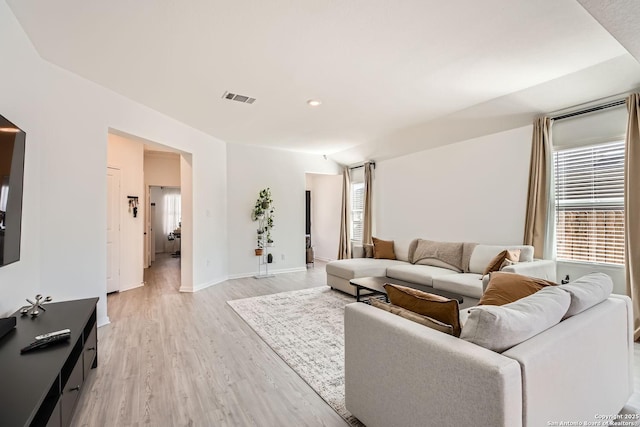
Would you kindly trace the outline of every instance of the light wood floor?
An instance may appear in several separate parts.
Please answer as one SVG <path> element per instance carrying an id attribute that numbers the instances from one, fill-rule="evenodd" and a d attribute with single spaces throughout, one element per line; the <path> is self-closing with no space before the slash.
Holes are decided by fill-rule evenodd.
<path id="1" fill-rule="evenodd" d="M 179 260 L 165 256 L 158 259 L 145 275 L 146 286 L 125 292 L 108 296 L 108 314 L 112 323 L 99 329 L 99 365 L 90 377 L 81 396 L 73 422 L 74 426 L 344 426 L 345 422 L 240 319 L 225 302 L 234 299 L 325 285 L 324 265 L 318 263 L 307 272 L 284 274 L 268 279 L 249 278 L 230 280 L 193 294 L 179 293 Z"/>
<path id="2" fill-rule="evenodd" d="M 179 294 L 179 260 L 165 256 L 158 259 L 145 275 L 146 287 L 108 296 L 108 314 L 112 323 L 99 329 L 99 366 L 90 377 L 81 396 L 72 426 L 346 426 L 345 422 L 238 317 L 225 301 L 235 299 L 325 285 L 324 265 L 320 263 L 306 272 L 277 275 L 273 278 L 259 280 L 252 278 L 230 280 L 193 294 Z M 640 344 L 635 344 L 635 388 L 640 391 Z M 627 411 L 633 412 L 640 407 L 640 393 L 636 392 L 629 401 Z"/>

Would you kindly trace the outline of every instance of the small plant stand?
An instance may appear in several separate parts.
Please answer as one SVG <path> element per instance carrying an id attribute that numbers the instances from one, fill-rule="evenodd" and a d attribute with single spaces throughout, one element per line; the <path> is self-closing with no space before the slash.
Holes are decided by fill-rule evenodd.
<path id="1" fill-rule="evenodd" d="M 263 252 L 262 255 L 257 255 L 258 263 L 258 272 L 253 278 L 259 279 L 271 277 L 275 277 L 273 274 L 269 274 L 268 262 L 268 256 L 270 247 L 267 241 L 266 232 L 258 233 L 258 241 L 259 247 L 263 248 Z M 258 218 L 259 226 L 260 231 L 265 229 L 266 219 L 264 215 Z"/>
<path id="2" fill-rule="evenodd" d="M 273 274 L 269 274 L 269 264 L 267 261 L 269 251 L 269 247 L 265 247 L 262 255 L 257 256 L 258 260 L 258 273 L 253 278 L 260 279 L 267 278 L 276 276 Z"/>

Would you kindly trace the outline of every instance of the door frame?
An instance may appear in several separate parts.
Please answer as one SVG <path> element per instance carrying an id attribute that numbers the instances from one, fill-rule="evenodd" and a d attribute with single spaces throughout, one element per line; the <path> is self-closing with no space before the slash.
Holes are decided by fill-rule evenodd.
<path id="1" fill-rule="evenodd" d="M 107 188 L 107 266 L 106 289 L 106 293 L 119 292 L 120 288 L 120 277 L 121 263 L 120 254 L 122 213 L 121 212 L 120 200 L 121 196 L 121 169 L 109 166 L 107 168 L 107 177 L 110 173 L 117 178 L 117 187 L 115 190 L 115 205 L 113 208 L 116 215 L 112 218 L 116 220 L 117 230 L 114 234 L 115 238 L 111 243 L 115 242 L 115 251 L 116 273 L 116 282 L 117 286 L 110 288 L 109 273 L 111 270 L 109 254 L 109 235 L 108 231 L 109 223 L 109 212 L 111 209 L 114 202 L 109 196 L 109 188 Z M 107 181 L 107 187 L 110 185 Z"/>

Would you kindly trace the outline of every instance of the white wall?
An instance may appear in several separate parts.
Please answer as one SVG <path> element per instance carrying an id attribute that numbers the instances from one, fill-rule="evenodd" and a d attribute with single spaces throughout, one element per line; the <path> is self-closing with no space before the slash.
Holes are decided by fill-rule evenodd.
<path id="1" fill-rule="evenodd" d="M 120 291 L 124 291 L 141 286 L 143 282 L 144 257 L 143 250 L 144 241 L 145 195 L 143 166 L 144 162 L 144 148 L 141 142 L 133 141 L 117 135 L 108 134 L 107 165 L 120 170 L 120 255 Z M 133 213 L 129 206 L 129 200 L 126 196 L 135 196 L 139 197 L 137 216 L 133 218 Z"/>
<path id="2" fill-rule="evenodd" d="M 410 155 L 377 163 L 374 178 L 374 208 L 377 214 L 375 220 L 378 237 L 387 239 L 424 238 L 435 240 L 487 243 L 521 244 L 523 236 L 532 128 L 528 126 L 521 128 L 420 152 Z"/>
<path id="3" fill-rule="evenodd" d="M 182 259 L 183 286 L 188 290 L 197 289 L 214 283 L 226 277 L 227 236 L 226 231 L 226 147 L 225 143 L 42 60 L 38 55 L 5 2 L 0 0 L 0 48 L 3 53 L 3 65 L 0 69 L 0 112 L 27 132 L 26 147 L 23 225 L 21 262 L 0 269 L 0 315 L 8 314 L 21 306 L 25 297 L 32 297 L 37 292 L 50 295 L 57 301 L 95 296 L 99 296 L 98 315 L 100 325 L 108 322 L 106 307 L 106 198 L 107 136 L 110 129 L 176 148 L 193 156 L 189 161 L 194 167 L 185 172 L 192 181 L 193 199 L 187 209 L 193 224 L 185 237 L 192 239 L 191 259 Z M 190 270 L 185 272 L 185 262 Z"/>
<path id="4" fill-rule="evenodd" d="M 170 153 L 151 151 L 153 152 L 146 151 L 144 154 L 144 178 L 146 187 L 150 185 L 172 187 L 180 187 L 180 155 L 176 153 Z"/>
<path id="5" fill-rule="evenodd" d="M 312 244 L 314 248 L 314 255 L 316 259 L 325 261 L 336 260 L 338 251 L 341 214 L 342 188 L 342 175 L 333 175 L 307 174 L 308 189 L 311 191 L 311 228 Z"/>
<path id="6" fill-rule="evenodd" d="M 276 245 L 270 251 L 274 256 L 274 261 L 269 270 L 277 272 L 305 269 L 305 192 L 306 184 L 305 173 L 314 173 L 335 174 L 339 173 L 339 166 L 331 160 L 324 160 L 322 156 L 289 152 L 236 144 L 229 144 L 227 148 L 228 186 L 229 261 L 229 273 L 231 277 L 247 276 L 257 273 L 257 261 L 253 251 L 256 246 L 256 223 L 251 220 L 251 212 L 260 190 L 267 187 L 271 188 L 275 209 L 275 225 L 271 233 Z"/>

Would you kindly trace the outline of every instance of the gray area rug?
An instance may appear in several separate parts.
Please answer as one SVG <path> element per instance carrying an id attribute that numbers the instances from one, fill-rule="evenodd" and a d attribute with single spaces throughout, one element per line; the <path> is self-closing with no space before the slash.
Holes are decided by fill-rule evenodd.
<path id="1" fill-rule="evenodd" d="M 364 426 L 346 410 L 344 392 L 344 305 L 354 302 L 353 298 L 325 286 L 314 288 L 236 300 L 227 302 L 243 320 L 247 322 L 264 341 L 343 418 L 352 426 Z"/>

